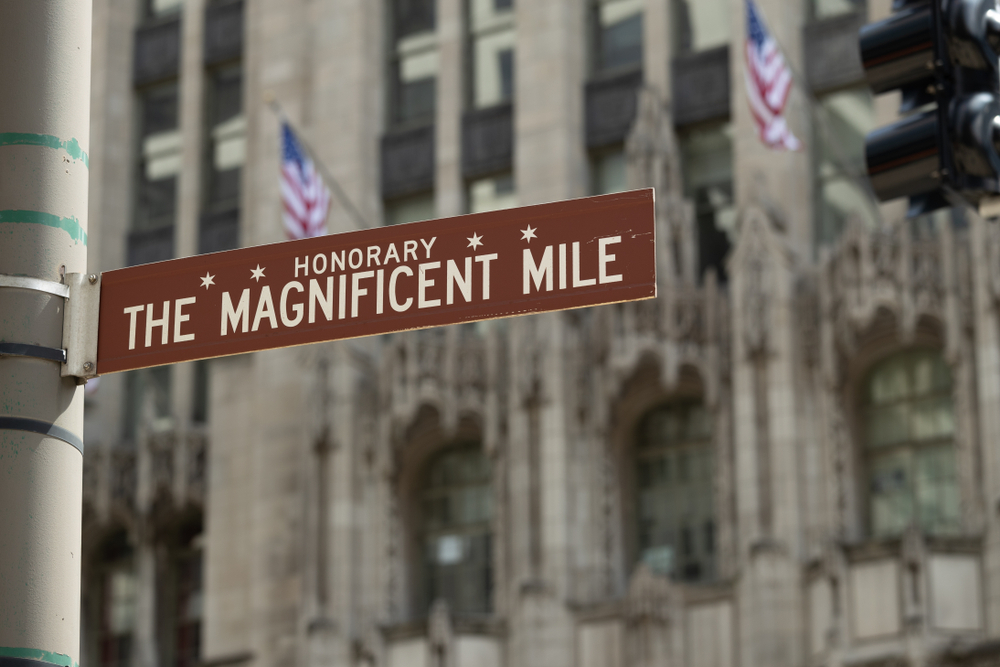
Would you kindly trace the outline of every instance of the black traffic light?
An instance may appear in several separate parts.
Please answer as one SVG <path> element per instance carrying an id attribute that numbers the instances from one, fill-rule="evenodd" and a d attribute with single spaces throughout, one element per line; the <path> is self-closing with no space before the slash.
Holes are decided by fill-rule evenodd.
<path id="1" fill-rule="evenodd" d="M 866 139 L 867 170 L 874 190 L 880 200 L 910 196 L 910 216 L 945 206 L 955 193 L 974 205 L 984 197 L 1000 194 L 1000 14 L 996 0 L 896 0 L 892 17 L 862 27 L 859 34 L 861 57 L 870 87 L 876 94 L 898 89 L 902 92 L 901 112 L 910 114 L 894 124 L 871 132 Z"/>

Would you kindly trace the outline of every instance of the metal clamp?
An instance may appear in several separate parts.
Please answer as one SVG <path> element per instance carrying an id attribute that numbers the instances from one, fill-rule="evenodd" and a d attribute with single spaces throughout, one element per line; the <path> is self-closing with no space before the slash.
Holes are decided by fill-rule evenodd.
<path id="1" fill-rule="evenodd" d="M 31 277 L 4 275 L 0 273 L 0 287 L 9 287 L 35 291 L 39 291 L 66 298 L 70 296 L 70 290 L 68 285 L 44 280 Z"/>
<path id="2" fill-rule="evenodd" d="M 0 357 L 5 356 L 20 356 L 31 357 L 61 363 L 65 363 L 66 359 L 66 350 L 29 344 L 0 342 Z"/>
<path id="3" fill-rule="evenodd" d="M 66 351 L 66 360 L 62 367 L 61 375 L 85 379 L 97 377 L 97 348 L 101 279 L 101 274 L 69 273 L 64 276 L 68 292 L 64 316 L 62 344 Z"/>
<path id="4" fill-rule="evenodd" d="M 62 363 L 61 376 L 73 376 L 83 380 L 97 376 L 97 340 L 101 274 L 71 273 L 65 275 L 65 283 L 58 283 L 31 277 L 4 275 L 0 273 L 0 288 L 14 288 L 48 293 L 65 299 L 62 339 L 63 350 L 23 343 L 0 342 L 0 356 L 25 356 Z"/>
<path id="5" fill-rule="evenodd" d="M 0 288 L 12 288 L 46 293 L 65 298 L 69 296 L 69 289 L 67 285 L 44 280 L 32 277 L 6 275 L 0 274 Z M 0 342 L 0 356 L 18 356 L 35 358 L 64 364 L 66 358 L 65 350 L 26 343 L 6 342 Z"/>
<path id="6" fill-rule="evenodd" d="M 84 450 L 84 443 L 81 438 L 67 429 L 58 425 L 38 419 L 0 415 L 0 429 L 7 430 L 14 430 L 30 432 L 60 439 L 78 449 L 82 454 Z"/>

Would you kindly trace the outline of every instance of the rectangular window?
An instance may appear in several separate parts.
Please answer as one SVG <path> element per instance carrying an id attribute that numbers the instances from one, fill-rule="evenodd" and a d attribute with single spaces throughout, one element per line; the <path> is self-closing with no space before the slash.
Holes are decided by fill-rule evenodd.
<path id="1" fill-rule="evenodd" d="M 681 54 L 699 52 L 728 44 L 731 38 L 731 3 L 726 0 L 673 0 L 674 38 L 677 52 Z M 741 24 L 741 16 L 737 14 L 737 25 Z"/>
<path id="2" fill-rule="evenodd" d="M 136 211 L 133 227 L 136 231 L 145 231 L 172 225 L 174 221 L 177 177 L 181 169 L 181 136 L 178 126 L 178 87 L 175 81 L 146 89 L 140 92 L 140 135 L 138 181 Z"/>
<path id="3" fill-rule="evenodd" d="M 385 202 L 384 216 L 386 225 L 392 225 L 431 219 L 435 217 L 435 201 L 433 192 L 426 192 Z"/>
<path id="4" fill-rule="evenodd" d="M 950 370 L 939 353 L 926 349 L 897 354 L 878 363 L 869 374 L 862 399 L 864 422 L 863 434 L 866 455 L 870 530 L 874 537 L 898 535 L 912 524 L 931 534 L 953 533 L 960 528 L 959 491 L 955 465 L 954 442 L 955 423 Z"/>
<path id="5" fill-rule="evenodd" d="M 390 92 L 391 107 L 390 120 L 391 124 L 433 123 L 435 109 L 436 83 L 439 61 L 437 42 L 434 0 L 393 0 L 392 29 L 393 38 L 390 59 L 392 88 Z"/>
<path id="6" fill-rule="evenodd" d="M 517 206 L 516 190 L 512 173 L 506 173 L 472 181 L 468 187 L 468 205 L 469 213 L 476 213 L 511 208 Z"/>
<path id="7" fill-rule="evenodd" d="M 103 577 L 103 589 L 101 593 L 100 661 L 101 667 L 125 667 L 131 663 L 131 655 L 135 625 L 137 594 L 137 580 L 130 560 L 113 564 Z"/>
<path id="8" fill-rule="evenodd" d="M 865 136 L 876 126 L 872 96 L 866 87 L 844 90 L 826 95 L 819 100 L 819 111 L 815 128 L 818 150 L 814 152 L 816 161 L 817 199 L 816 244 L 822 245 L 835 242 L 849 217 L 856 216 L 871 229 L 876 225 L 878 218 L 877 204 L 870 190 L 865 164 Z"/>
<path id="9" fill-rule="evenodd" d="M 192 412 L 192 422 L 196 424 L 202 424 L 207 423 L 209 410 L 209 360 L 195 361 Z"/>
<path id="10" fill-rule="evenodd" d="M 728 122 L 703 126 L 686 130 L 679 136 L 684 179 L 685 195 L 694 201 L 695 207 L 700 276 L 709 268 L 714 268 L 720 280 L 726 280 L 725 261 L 734 238 L 737 213 L 733 198 L 732 124 Z"/>
<path id="11" fill-rule="evenodd" d="M 711 445 L 710 418 L 703 406 L 696 402 L 678 401 L 653 409 L 639 424 L 635 451 L 637 488 L 635 497 L 637 518 L 638 558 L 656 573 L 687 582 L 710 581 L 715 577 L 715 534 L 713 483 L 714 468 Z"/>
<path id="12" fill-rule="evenodd" d="M 594 8 L 595 39 L 594 68 L 597 73 L 638 68 L 642 67 L 643 51 L 642 35 L 643 31 L 643 0 L 599 0 Z"/>
<path id="13" fill-rule="evenodd" d="M 426 471 L 419 501 L 423 507 L 423 521 L 420 529 L 423 552 L 422 606 L 428 607 L 437 599 L 447 600 L 450 612 L 458 614 L 488 614 L 492 607 L 492 563 L 493 555 L 492 532 L 493 505 L 490 466 L 477 444 L 444 451 L 431 460 Z"/>
<path id="14" fill-rule="evenodd" d="M 814 19 L 821 19 L 853 13 L 858 13 L 864 15 L 866 12 L 866 0 L 811 0 L 812 15 Z"/>
<path id="15" fill-rule="evenodd" d="M 515 40 L 513 3 L 500 0 L 469 0 L 469 21 L 472 45 L 472 104 L 474 108 L 483 108 L 510 102 L 513 98 L 514 86 L 514 48 Z"/>
<path id="16" fill-rule="evenodd" d="M 170 365 L 146 369 L 129 372 L 126 377 L 125 435 L 126 439 L 135 442 L 140 430 L 157 432 L 169 429 L 172 425 L 171 390 L 171 380 Z"/>
<path id="17" fill-rule="evenodd" d="M 245 161 L 246 151 L 246 123 L 242 105 L 243 89 L 243 73 L 241 64 L 237 63 L 215 69 L 208 73 L 209 85 L 206 114 L 208 121 L 208 162 L 205 205 L 209 211 L 230 210 L 239 207 L 241 169 Z"/>
<path id="18" fill-rule="evenodd" d="M 153 19 L 162 17 L 178 13 L 183 9 L 184 0 L 145 0 L 145 9 L 147 17 Z"/>
<path id="19" fill-rule="evenodd" d="M 591 193 L 595 195 L 614 193 L 623 191 L 627 189 L 627 180 L 626 157 L 624 147 L 620 145 L 613 148 L 593 153 L 591 157 Z"/>

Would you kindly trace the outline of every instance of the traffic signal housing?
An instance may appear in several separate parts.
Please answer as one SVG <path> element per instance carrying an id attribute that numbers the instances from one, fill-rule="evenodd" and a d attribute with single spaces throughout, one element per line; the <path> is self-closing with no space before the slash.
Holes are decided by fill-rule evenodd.
<path id="1" fill-rule="evenodd" d="M 866 139 L 866 164 L 875 195 L 882 201 L 905 196 L 910 198 L 909 216 L 946 206 L 958 195 L 974 206 L 985 197 L 1000 195 L 1000 11 L 995 0 L 896 0 L 891 17 L 862 27 L 859 34 L 860 55 L 869 85 L 876 95 L 898 89 L 902 96 L 900 112 L 907 115 L 898 122 L 871 132 Z"/>

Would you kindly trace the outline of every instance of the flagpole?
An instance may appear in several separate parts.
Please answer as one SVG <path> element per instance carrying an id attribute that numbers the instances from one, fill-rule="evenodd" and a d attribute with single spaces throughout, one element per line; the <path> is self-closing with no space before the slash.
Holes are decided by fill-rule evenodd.
<path id="1" fill-rule="evenodd" d="M 338 182 L 326 167 L 306 140 L 303 134 L 289 119 L 273 95 L 267 94 L 264 101 L 278 117 L 281 121 L 292 127 L 303 147 L 331 187 L 338 200 L 359 227 L 363 229 L 369 227 L 364 217 L 354 205 Z"/>

